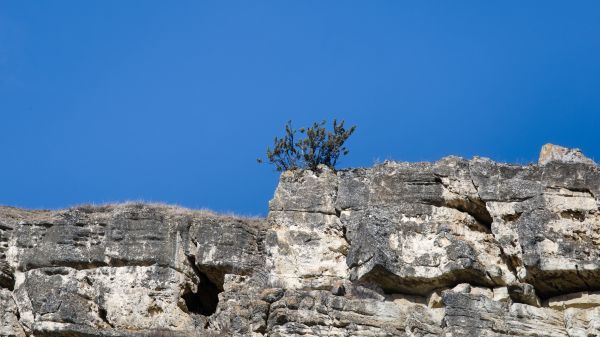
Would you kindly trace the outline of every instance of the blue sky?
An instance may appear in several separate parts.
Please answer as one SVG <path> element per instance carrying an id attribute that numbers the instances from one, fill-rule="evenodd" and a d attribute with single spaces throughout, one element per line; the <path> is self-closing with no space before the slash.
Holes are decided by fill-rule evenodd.
<path id="1" fill-rule="evenodd" d="M 359 127 L 347 144 L 351 152 L 339 166 L 368 166 L 385 159 L 408 161 L 435 160 L 451 153 L 469 158 L 477 154 L 501 161 L 524 163 L 534 161 L 542 144 L 549 142 L 580 148 L 589 156 L 600 160 L 598 131 L 600 124 L 600 5 L 597 1 L 543 2 L 501 1 L 143 1 L 0 1 L 0 204 L 37 208 L 59 208 L 79 204 L 143 199 L 252 215 L 265 214 L 279 175 L 273 168 L 255 163 L 289 119 L 300 127 L 317 120 L 337 118 Z"/>

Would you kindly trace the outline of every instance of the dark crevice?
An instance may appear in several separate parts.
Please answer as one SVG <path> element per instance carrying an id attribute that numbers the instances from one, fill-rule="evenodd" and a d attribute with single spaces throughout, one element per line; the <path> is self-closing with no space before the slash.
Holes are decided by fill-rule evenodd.
<path id="1" fill-rule="evenodd" d="M 545 300 L 549 298 L 561 295 L 585 291 L 600 291 L 600 273 L 596 270 L 588 270 L 582 269 L 579 265 L 575 265 L 575 270 L 565 270 L 558 272 L 545 272 L 535 268 L 530 268 L 528 277 L 524 281 L 531 284 L 535 287 L 537 293 L 541 300 Z"/>
<path id="2" fill-rule="evenodd" d="M 18 322 L 19 320 L 19 324 L 22 325 L 21 320 L 21 307 L 18 305 L 15 306 L 15 315 L 17 319 Z M 11 295 L 11 299 L 13 300 L 15 304 L 17 304 L 17 299 L 16 301 L 15 295 L 13 292 Z"/>
<path id="3" fill-rule="evenodd" d="M 54 224 L 47 222 L 40 222 L 38 223 L 25 223 L 22 225 L 27 226 L 35 226 L 49 228 L 54 226 Z"/>
<path id="4" fill-rule="evenodd" d="M 381 265 L 377 264 L 372 269 L 357 280 L 358 284 L 371 284 L 376 286 L 382 290 L 385 294 L 391 294 L 398 293 L 415 296 L 428 296 L 434 289 L 453 287 L 462 283 L 468 283 L 473 286 L 490 288 L 496 285 L 488 276 L 484 271 L 469 269 L 452 270 L 448 272 L 433 278 L 419 277 L 402 277 L 394 274 Z"/>
<path id="5" fill-rule="evenodd" d="M 584 212 L 573 210 L 567 210 L 560 213 L 561 218 L 566 219 L 582 222 L 585 221 L 586 216 Z"/>
<path id="6" fill-rule="evenodd" d="M 541 281 L 535 282 L 536 280 L 540 280 L 544 275 L 534 274 L 532 271 L 533 276 L 529 276 L 525 281 L 531 281 L 535 288 L 540 300 L 544 301 L 552 297 L 573 292 L 580 291 L 580 289 L 565 289 L 555 282 L 557 280 L 549 279 L 545 281 Z"/>
<path id="7" fill-rule="evenodd" d="M 342 237 L 347 244 L 350 245 L 351 243 L 349 239 L 348 240 L 347 232 L 347 228 L 343 223 L 342 225 Z"/>
<path id="8" fill-rule="evenodd" d="M 372 259 L 374 258 L 377 253 L 372 253 L 367 259 L 361 262 L 357 261 L 358 262 L 354 262 L 350 265 L 348 265 L 348 268 L 356 268 L 366 264 L 367 263 Z"/>
<path id="9" fill-rule="evenodd" d="M 518 220 L 521 217 L 522 213 L 523 212 L 517 212 L 513 214 L 506 214 L 502 215 L 502 219 L 506 222 L 514 222 Z"/>
<path id="10" fill-rule="evenodd" d="M 0 288 L 7 288 L 7 289 L 12 291 L 14 290 L 15 280 L 13 275 L 13 271 L 9 264 L 8 263 L 4 261 L 0 261 Z"/>
<path id="11" fill-rule="evenodd" d="M 195 263 L 195 257 L 191 255 L 187 257 L 194 271 L 199 279 L 199 282 L 197 286 L 197 289 L 194 293 L 191 289 L 186 289 L 182 297 L 189 312 L 199 314 L 205 316 L 209 316 L 216 312 L 219 300 L 218 295 L 222 291 L 223 285 L 220 287 L 210 281 L 208 277 L 198 269 Z"/>
<path id="12" fill-rule="evenodd" d="M 581 274 L 578 265 L 575 265 L 576 269 L 576 273 L 577 275 L 585 285 L 588 291 L 589 291 L 593 290 L 591 286 L 590 285 Z"/>
<path id="13" fill-rule="evenodd" d="M 478 187 L 471 177 L 471 181 L 477 193 L 477 197 L 470 197 L 464 196 L 460 198 L 448 200 L 443 200 L 440 205 L 434 205 L 437 206 L 442 206 L 452 208 L 470 215 L 481 224 L 489 229 L 493 221 L 493 219 L 486 206 L 486 202 L 483 201 L 479 195 Z M 446 189 L 448 189 L 448 185 L 444 184 L 441 176 L 437 175 L 435 177 L 435 182 L 441 185 Z"/>
<path id="14" fill-rule="evenodd" d="M 112 328 L 114 328 L 113 324 L 107 319 L 107 313 L 106 309 L 102 308 L 99 308 L 98 310 L 98 314 L 100 318 Z"/>
<path id="15" fill-rule="evenodd" d="M 518 258 L 516 256 L 510 255 L 510 256 L 506 254 L 501 244 L 496 243 L 496 246 L 499 248 L 500 252 L 500 256 L 503 262 L 518 280 L 520 280 L 519 276 L 518 275 L 517 267 L 519 266 Z"/>
<path id="16" fill-rule="evenodd" d="M 560 191 L 560 189 L 564 189 L 569 191 L 572 192 L 580 193 L 584 193 L 588 194 L 593 197 L 594 195 L 590 189 L 586 187 L 560 186 L 546 186 L 546 190 L 551 190 Z"/>
<path id="17" fill-rule="evenodd" d="M 13 230 L 13 228 L 5 224 L 1 223 L 0 224 L 0 230 Z"/>
<path id="18" fill-rule="evenodd" d="M 534 195 L 536 196 L 525 196 L 521 197 L 515 196 L 510 196 L 512 197 L 506 199 L 500 198 L 486 198 L 486 202 L 510 202 L 514 203 L 519 202 L 523 202 L 534 198 L 538 196 L 539 195 Z"/>
<path id="19" fill-rule="evenodd" d="M 462 212 L 466 213 L 470 215 L 482 225 L 489 229 L 493 221 L 493 219 L 491 215 L 487 209 L 485 203 L 480 200 L 471 198 L 467 198 L 463 199 L 459 199 L 445 200 L 439 205 L 434 206 L 441 206 L 455 209 Z"/>
<path id="20" fill-rule="evenodd" d="M 495 286 L 503 285 L 502 283 L 498 283 L 495 279 L 495 277 L 493 277 L 486 269 L 485 273 L 487 277 L 494 285 Z"/>

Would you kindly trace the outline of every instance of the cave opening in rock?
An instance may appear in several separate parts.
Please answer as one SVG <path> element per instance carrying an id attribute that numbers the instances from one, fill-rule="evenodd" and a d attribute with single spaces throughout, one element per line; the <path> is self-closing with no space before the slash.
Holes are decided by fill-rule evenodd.
<path id="1" fill-rule="evenodd" d="M 199 279 L 196 292 L 187 289 L 182 296 L 183 299 L 189 312 L 199 314 L 206 316 L 209 316 L 216 312 L 217 305 L 219 300 L 218 295 L 222 290 L 215 284 L 203 273 L 199 271 L 195 265 L 195 259 L 190 257 L 190 262 Z"/>

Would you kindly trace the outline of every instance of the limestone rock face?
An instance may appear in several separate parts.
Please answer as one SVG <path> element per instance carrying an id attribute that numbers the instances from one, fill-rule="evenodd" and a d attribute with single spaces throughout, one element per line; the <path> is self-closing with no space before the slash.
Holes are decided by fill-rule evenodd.
<path id="1" fill-rule="evenodd" d="M 515 277 L 503 259 L 500 246 L 493 244 L 495 240 L 490 228 L 492 219 L 478 195 L 475 187 L 469 176 L 469 166 L 467 161 L 457 158 L 447 158 L 439 162 L 415 164 L 389 163 L 367 170 L 352 170 L 341 173 L 337 204 L 350 246 L 346 262 L 349 270 L 351 280 L 379 285 L 384 291 L 422 295 L 426 295 L 435 289 L 450 286 L 464 282 L 486 286 L 503 285 L 514 281 Z M 356 203 L 354 193 L 356 189 L 365 190 L 364 201 Z"/>
<path id="2" fill-rule="evenodd" d="M 267 219 L 240 218 L 161 205 L 133 204 L 76 208 L 58 211 L 34 211 L 0 207 L 0 336 L 279 336 L 503 336 L 600 336 L 600 167 L 577 151 L 547 144 L 541 152 L 539 164 L 525 166 L 497 163 L 485 158 L 464 159 L 451 156 L 432 163 L 387 162 L 373 167 L 342 170 L 292 171 L 282 173 Z"/>
<path id="3" fill-rule="evenodd" d="M 600 252 L 598 248 L 600 243 L 600 223 L 598 201 L 600 194 L 600 167 L 591 164 L 575 163 L 551 162 L 543 166 L 518 166 L 494 163 L 488 160 L 476 159 L 471 162 L 471 173 L 482 199 L 486 204 L 493 218 L 491 229 L 509 264 L 519 281 L 532 284 L 539 296 L 546 297 L 600 287 Z"/>
<path id="4" fill-rule="evenodd" d="M 209 318 L 216 313 L 226 274 L 250 274 L 264 266 L 262 239 L 265 233 L 263 220 L 241 219 L 161 205 L 128 204 L 114 206 L 82 207 L 61 211 L 30 211 L 7 208 L 0 209 L 0 226 L 2 230 L 2 279 L 0 319 L 4 321 L 0 336 L 178 336 L 215 335 L 220 332 L 213 328 Z"/>

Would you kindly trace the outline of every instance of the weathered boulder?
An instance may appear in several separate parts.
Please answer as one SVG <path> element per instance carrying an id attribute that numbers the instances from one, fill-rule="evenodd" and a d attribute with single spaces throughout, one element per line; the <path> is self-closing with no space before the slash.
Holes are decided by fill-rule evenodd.
<path id="1" fill-rule="evenodd" d="M 579 163 L 594 164 L 594 161 L 584 156 L 580 149 L 572 149 L 552 144 L 546 144 L 541 148 L 538 164 L 543 165 L 553 161 L 558 161 L 572 163 Z"/>

